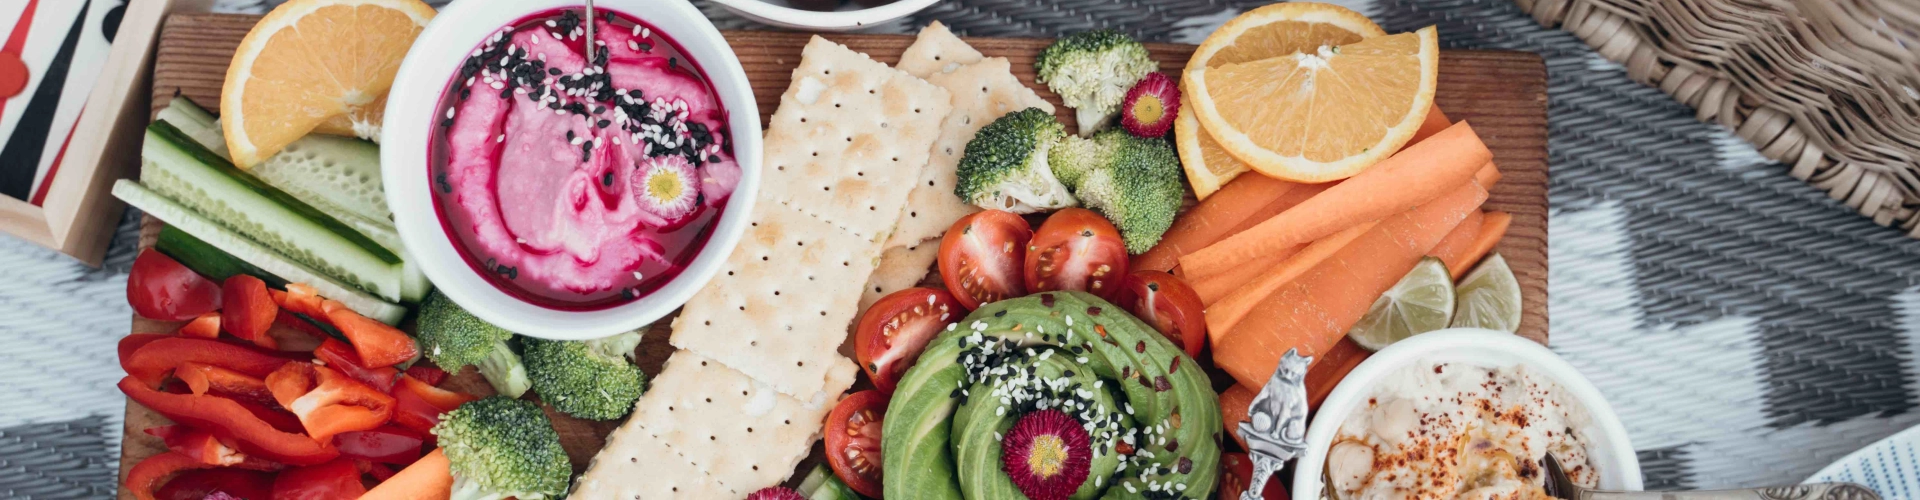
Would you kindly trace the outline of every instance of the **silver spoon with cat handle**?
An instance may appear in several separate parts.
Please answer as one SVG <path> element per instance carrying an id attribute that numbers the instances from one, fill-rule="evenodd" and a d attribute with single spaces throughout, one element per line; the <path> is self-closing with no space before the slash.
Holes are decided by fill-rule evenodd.
<path id="1" fill-rule="evenodd" d="M 1304 384 L 1307 370 L 1314 358 L 1300 356 L 1296 349 L 1291 349 L 1281 357 L 1279 365 L 1266 384 L 1252 401 L 1248 412 L 1249 422 L 1238 423 L 1237 431 L 1248 445 L 1253 468 L 1248 489 L 1241 495 L 1241 500 L 1261 500 L 1261 495 L 1268 480 L 1284 466 L 1286 462 L 1303 454 L 1306 450 L 1305 434 L 1308 412 L 1308 400 Z"/>

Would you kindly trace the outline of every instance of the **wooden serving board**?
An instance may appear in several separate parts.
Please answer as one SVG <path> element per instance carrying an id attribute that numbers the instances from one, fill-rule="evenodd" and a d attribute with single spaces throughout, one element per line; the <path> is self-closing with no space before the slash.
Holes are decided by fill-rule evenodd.
<path id="1" fill-rule="evenodd" d="M 1506 211 L 1514 216 L 1508 233 L 1498 246 L 1521 284 L 1524 306 L 1520 334 L 1543 343 L 1547 342 L 1547 258 L 1546 71 L 1541 57 L 1519 51 L 1442 51 L 1436 102 L 1451 119 L 1470 121 L 1491 150 L 1504 175 L 1486 203 L 1486 209 Z M 171 96 L 182 95 L 218 114 L 221 85 L 234 50 L 259 16 L 212 14 L 183 14 L 170 17 L 162 28 L 152 87 L 154 113 L 165 106 Z M 773 113 L 810 34 L 781 32 L 731 31 L 723 33 L 738 55 L 756 97 L 763 122 Z M 1009 58 L 1015 75 L 1056 105 L 1060 119 L 1072 128 L 1075 118 L 1056 95 L 1034 82 L 1033 59 L 1051 39 L 972 38 L 965 40 L 987 56 Z M 578 472 L 601 447 L 605 437 L 619 422 L 592 422 L 575 419 L 549 411 Z M 129 466 L 164 449 L 164 445 L 141 430 L 166 423 L 165 419 L 129 401 L 121 461 L 122 478 Z M 826 37 L 891 65 L 912 41 L 912 36 L 835 34 Z M 639 365 L 651 377 L 674 349 L 667 343 L 669 318 L 653 325 L 639 351 Z M 1193 51 L 1192 45 L 1147 44 L 1164 73 L 1177 74 Z M 449 380 L 452 388 L 480 394 L 493 393 L 471 368 Z M 179 325 L 135 318 L 132 332 L 170 332 Z M 143 226 L 141 247 L 151 246 L 161 224 L 149 217 Z M 822 453 L 816 443 L 815 452 L 799 469 L 808 470 Z M 132 500 L 123 488 L 119 498 Z"/>

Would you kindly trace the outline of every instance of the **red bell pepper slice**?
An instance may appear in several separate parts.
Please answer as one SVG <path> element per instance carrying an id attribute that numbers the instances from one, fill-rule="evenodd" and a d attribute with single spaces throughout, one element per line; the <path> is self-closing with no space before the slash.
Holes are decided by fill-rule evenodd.
<path id="1" fill-rule="evenodd" d="M 397 369 L 390 366 L 371 368 L 364 364 L 353 348 L 344 342 L 327 337 L 314 352 L 315 356 L 329 367 L 337 369 L 352 378 L 384 392 L 390 392 L 399 373 Z"/>
<path id="2" fill-rule="evenodd" d="M 405 465 L 417 460 L 424 452 L 422 448 L 426 438 L 419 432 L 390 424 L 372 430 L 345 432 L 334 437 L 334 444 L 341 452 L 343 457 L 361 459 L 377 463 Z"/>
<path id="3" fill-rule="evenodd" d="M 263 280 L 249 275 L 239 274 L 227 278 L 221 288 L 223 304 L 221 311 L 221 328 L 234 336 L 268 348 L 277 348 L 277 343 L 267 332 L 273 324 L 279 309 Z"/>
<path id="4" fill-rule="evenodd" d="M 158 340 L 173 337 L 169 335 L 153 333 L 135 333 L 122 338 L 117 345 L 118 358 L 123 371 L 132 372 L 128 362 L 135 351 L 149 343 Z"/>
<path id="5" fill-rule="evenodd" d="M 323 299 L 318 296 L 316 289 L 303 283 L 288 283 L 285 291 L 275 290 L 270 290 L 271 295 L 275 302 L 281 309 L 313 317 L 320 317 L 324 315 L 322 305 Z"/>
<path id="6" fill-rule="evenodd" d="M 187 385 L 193 394 L 210 394 L 259 403 L 274 403 L 274 398 L 261 378 L 251 376 L 229 369 L 197 362 L 185 362 L 176 369 L 174 375 Z"/>
<path id="7" fill-rule="evenodd" d="M 247 401 L 233 400 L 255 417 L 277 430 L 292 434 L 304 434 L 305 430 L 296 416 L 284 409 L 278 407 L 277 401 L 264 404 Z"/>
<path id="8" fill-rule="evenodd" d="M 328 322 L 345 335 L 367 366 L 392 366 L 411 360 L 420 353 L 413 339 L 397 328 L 365 317 L 334 300 L 325 300 L 321 305 Z"/>
<path id="9" fill-rule="evenodd" d="M 406 370 L 405 374 L 429 385 L 438 387 L 448 376 L 448 373 L 441 369 L 427 364 L 423 363 L 417 363 Z"/>
<path id="10" fill-rule="evenodd" d="M 231 443 L 244 454 L 264 459 L 294 465 L 309 465 L 325 462 L 339 455 L 329 442 L 322 442 L 301 434 L 284 432 L 258 417 L 247 407 L 237 401 L 210 395 L 170 394 L 154 390 L 133 376 L 123 378 L 118 387 L 136 402 L 178 423 L 207 430 Z"/>
<path id="11" fill-rule="evenodd" d="M 189 338 L 170 337 L 148 340 L 122 359 L 122 366 L 131 375 L 151 387 L 156 387 L 177 367 L 186 362 L 196 362 L 226 368 L 254 377 L 263 377 L 283 365 L 296 359 L 296 355 L 267 351 L 215 340 Z M 122 348 L 131 340 L 123 340 Z"/>
<path id="12" fill-rule="evenodd" d="M 352 459 L 342 457 L 326 463 L 292 469 L 280 473 L 273 483 L 271 500 L 354 500 L 367 492 L 361 480 L 361 472 Z"/>
<path id="13" fill-rule="evenodd" d="M 220 331 L 220 325 L 221 313 L 217 311 L 202 314 L 181 327 L 175 334 L 182 337 L 190 337 L 211 339 L 218 338 Z"/>
<path id="14" fill-rule="evenodd" d="M 393 419 L 395 424 L 423 433 L 428 433 L 439 421 L 441 414 L 455 409 L 465 403 L 478 399 L 478 396 L 438 388 L 411 377 L 401 377 L 393 390 L 393 394 L 396 401 L 396 409 Z"/>
<path id="15" fill-rule="evenodd" d="M 395 401 L 393 397 L 328 367 L 304 363 L 288 363 L 268 376 L 265 380 L 276 400 L 296 415 L 311 438 L 327 443 L 338 433 L 374 429 L 389 422 L 394 412 Z"/>
<path id="16" fill-rule="evenodd" d="M 215 468 L 182 472 L 166 483 L 155 493 L 156 500 L 204 500 L 222 498 L 217 494 L 224 494 L 226 498 L 242 500 L 269 500 L 274 479 L 274 474 L 267 472 L 229 468 Z"/>
<path id="17" fill-rule="evenodd" d="M 161 438 L 170 450 L 196 459 L 210 465 L 262 471 L 277 471 L 286 467 L 283 464 L 248 456 L 222 441 L 210 432 L 183 425 L 170 425 L 145 429 L 145 433 Z"/>
<path id="18" fill-rule="evenodd" d="M 183 472 L 187 471 L 215 467 L 188 456 L 170 451 L 148 457 L 130 468 L 124 481 L 124 488 L 138 500 L 157 500 L 156 493 L 161 487 Z"/>
<path id="19" fill-rule="evenodd" d="M 126 292 L 128 302 L 139 316 L 166 321 L 182 321 L 191 319 L 203 313 L 220 309 L 222 305 L 221 288 L 170 257 L 148 248 L 139 254 L 133 264 L 128 277 Z"/>

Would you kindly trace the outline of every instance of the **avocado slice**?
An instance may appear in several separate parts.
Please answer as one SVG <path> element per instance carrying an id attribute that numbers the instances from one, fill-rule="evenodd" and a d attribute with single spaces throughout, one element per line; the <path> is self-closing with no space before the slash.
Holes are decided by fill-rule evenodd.
<path id="1" fill-rule="evenodd" d="M 1221 427 L 1217 398 L 1204 371 L 1175 345 L 1120 308 L 1089 294 L 1071 291 L 1042 293 L 984 305 L 931 341 L 914 366 L 905 373 L 890 401 L 883 432 L 884 488 L 888 499 L 1016 498 L 1018 492 L 1002 470 L 999 438 L 1025 411 L 1051 404 L 1090 424 L 1094 462 L 1088 478 L 1072 498 L 1145 498 L 1150 484 L 1184 498 L 1207 498 L 1218 481 Z M 1072 388 L 1062 401 L 1002 400 L 1005 384 L 1031 384 L 1036 380 L 1055 388 Z"/>

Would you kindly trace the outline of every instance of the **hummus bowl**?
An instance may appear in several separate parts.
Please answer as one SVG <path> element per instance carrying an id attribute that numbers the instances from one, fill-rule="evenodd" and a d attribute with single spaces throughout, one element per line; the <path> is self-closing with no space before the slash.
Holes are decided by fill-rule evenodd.
<path id="1" fill-rule="evenodd" d="M 1558 389 L 1554 400 L 1569 403 L 1567 411 L 1584 412 L 1571 424 L 1584 441 L 1585 463 L 1591 464 L 1600 489 L 1636 491 L 1642 489 L 1642 479 L 1637 457 L 1617 416 L 1597 389 L 1565 361 L 1539 343 L 1507 333 L 1483 329 L 1457 328 L 1422 334 L 1394 344 L 1378 352 L 1353 369 L 1326 398 L 1316 412 L 1307 429 L 1305 454 L 1295 463 L 1292 497 L 1303 499 L 1327 498 L 1324 480 L 1330 452 L 1341 438 L 1342 427 L 1351 422 L 1366 422 L 1371 416 L 1361 412 L 1378 411 L 1369 400 L 1379 398 L 1392 402 L 1391 396 L 1382 396 L 1382 386 L 1399 380 L 1418 365 L 1483 367 L 1521 380 L 1550 382 L 1548 390 Z"/>
<path id="2" fill-rule="evenodd" d="M 757 190 L 762 149 L 758 108 L 739 60 L 714 26 L 686 0 L 596 0 L 601 49 L 595 57 L 586 57 L 581 0 L 529 0 L 518 2 L 454 2 L 439 13 L 408 52 L 390 91 L 381 144 L 384 185 L 400 235 L 412 258 L 441 293 L 485 321 L 522 335 L 567 340 L 596 338 L 644 327 L 681 306 L 714 275 L 743 235 Z"/>

